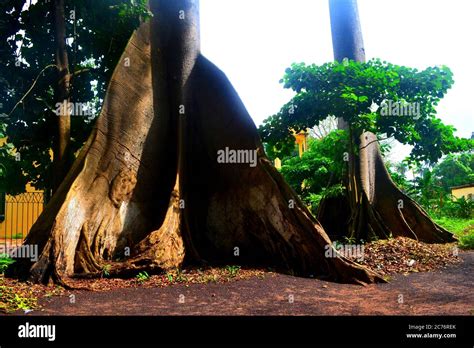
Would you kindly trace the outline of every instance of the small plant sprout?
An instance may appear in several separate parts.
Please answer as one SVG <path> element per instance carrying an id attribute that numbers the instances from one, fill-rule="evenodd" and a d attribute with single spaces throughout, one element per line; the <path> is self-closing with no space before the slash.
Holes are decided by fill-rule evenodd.
<path id="1" fill-rule="evenodd" d="M 103 277 L 107 277 L 111 275 L 110 274 L 111 265 L 107 264 L 105 264 L 102 268 L 102 275 Z"/>
<path id="2" fill-rule="evenodd" d="M 150 279 L 150 275 L 145 271 L 138 273 L 138 276 L 137 274 L 136 278 L 138 281 L 138 282 L 142 283 L 149 280 Z"/>
<path id="3" fill-rule="evenodd" d="M 241 268 L 240 266 L 235 265 L 231 266 L 229 265 L 225 267 L 230 277 L 232 278 L 236 276 Z"/>

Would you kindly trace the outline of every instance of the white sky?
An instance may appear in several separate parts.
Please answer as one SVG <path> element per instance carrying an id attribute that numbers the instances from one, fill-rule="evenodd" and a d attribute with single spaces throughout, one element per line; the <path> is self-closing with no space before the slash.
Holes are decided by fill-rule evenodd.
<path id="1" fill-rule="evenodd" d="M 285 90 L 279 82 L 286 68 L 294 62 L 300 62 L 321 64 L 333 60 L 328 1 L 324 0 L 200 0 L 201 20 L 201 47 L 204 54 L 226 73 L 248 109 L 257 126 L 267 117 L 277 112 L 294 94 L 289 90 Z M 380 58 L 396 64 L 419 68 L 438 65 L 448 65 L 453 72 L 455 83 L 438 107 L 438 116 L 446 123 L 456 127 L 458 136 L 469 137 L 474 130 L 474 90 L 473 47 L 474 21 L 472 17 L 474 10 L 474 2 L 467 0 L 358 0 L 359 10 L 367 59 Z M 408 154 L 407 149 L 397 145 L 394 160 L 399 160 Z"/>

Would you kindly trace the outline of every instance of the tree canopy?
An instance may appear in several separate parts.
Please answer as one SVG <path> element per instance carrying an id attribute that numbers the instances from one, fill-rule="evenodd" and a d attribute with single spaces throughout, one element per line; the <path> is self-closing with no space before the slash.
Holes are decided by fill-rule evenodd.
<path id="1" fill-rule="evenodd" d="M 4 166 L 0 166 L 0 190 L 12 193 L 22 192 L 26 182 L 30 182 L 36 189 L 47 189 L 51 187 L 51 158 L 50 151 L 54 134 L 54 118 L 57 107 L 54 100 L 54 88 L 56 73 L 54 58 L 55 49 L 53 30 L 54 21 L 51 2 L 39 1 L 34 4 L 25 0 L 15 0 L 0 4 L 1 21 L 0 26 L 0 60 L 2 73 L 0 75 L 0 112 L 4 117 L 0 117 L 0 138 L 8 137 L 8 142 L 0 148 L 0 157 Z M 104 1 L 82 0 L 65 1 L 66 27 L 66 42 L 70 65 L 69 70 L 72 75 L 70 95 L 71 102 L 81 103 L 89 108 L 86 117 L 71 117 L 71 141 L 70 156 L 80 148 L 90 133 L 93 121 L 97 116 L 103 100 L 108 82 L 132 32 L 149 14 L 145 0 L 134 1 L 108 0 Z"/>
<path id="2" fill-rule="evenodd" d="M 422 70 L 396 65 L 376 59 L 363 63 L 348 60 L 317 65 L 294 64 L 286 70 L 282 82 L 285 88 L 289 88 L 296 92 L 295 96 L 281 108 L 280 112 L 266 119 L 260 129 L 262 138 L 274 153 L 283 155 L 288 153 L 289 145 L 293 141 L 292 132 L 312 127 L 332 115 L 347 121 L 353 133 L 359 135 L 364 131 L 369 131 L 380 136 L 393 137 L 401 143 L 413 146 L 410 157 L 413 161 L 426 161 L 434 164 L 443 154 L 462 151 L 472 147 L 472 141 L 454 136 L 455 128 L 444 124 L 437 116 L 436 107 L 453 83 L 452 73 L 447 66 L 431 67 Z M 416 108 L 415 112 L 407 115 L 401 112 L 383 113 L 390 105 L 397 105 L 401 108 L 408 105 Z"/>

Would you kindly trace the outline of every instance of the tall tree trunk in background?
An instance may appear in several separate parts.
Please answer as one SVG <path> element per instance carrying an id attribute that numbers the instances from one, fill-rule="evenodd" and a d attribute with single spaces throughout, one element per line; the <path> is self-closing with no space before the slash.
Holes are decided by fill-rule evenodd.
<path id="1" fill-rule="evenodd" d="M 54 18 L 54 32 L 56 48 L 55 58 L 58 74 L 57 83 L 55 87 L 55 101 L 66 107 L 60 107 L 60 112 L 56 116 L 56 129 L 53 138 L 53 170 L 52 191 L 56 191 L 66 175 L 68 170 L 68 152 L 70 140 L 70 132 L 71 122 L 69 108 L 67 107 L 69 100 L 70 80 L 68 56 L 66 48 L 66 42 L 64 6 L 64 0 L 55 0 L 52 2 Z"/>
<path id="2" fill-rule="evenodd" d="M 425 242 L 450 242 L 455 240 L 453 235 L 432 221 L 427 214 L 418 204 L 397 188 L 385 167 L 376 136 L 368 131 L 361 134 L 355 134 L 351 127 L 344 120 L 339 119 L 338 128 L 348 130 L 351 141 L 348 159 L 348 175 L 345 184 L 347 193 L 346 197 L 326 198 L 319 205 L 318 218 L 329 235 L 333 238 L 349 237 L 356 240 L 366 240 L 402 236 L 418 239 Z M 365 54 L 356 0 L 329 0 L 333 44 L 335 60 L 341 61 L 345 58 L 360 62 L 365 62 Z M 358 147 L 358 154 L 353 150 Z"/>
<path id="3" fill-rule="evenodd" d="M 201 262 L 270 265 L 295 274 L 322 276 L 341 282 L 364 283 L 383 280 L 374 273 L 342 257 L 327 257 L 326 251 L 335 251 L 320 224 L 316 221 L 266 157 L 255 126 L 239 97 L 224 74 L 200 53 L 198 0 L 150 0 L 150 6 L 154 15 L 150 23 L 143 24 L 132 36 L 112 76 L 101 113 L 90 137 L 65 180 L 33 227 L 25 243 L 39 245 L 41 255 L 36 263 L 16 263 L 16 271 L 36 281 L 46 282 L 50 280 L 65 284 L 69 276 L 99 276 L 104 264 L 110 264 L 110 275 L 130 275 L 142 270 L 159 271 L 180 266 L 186 262 Z M 227 150 L 256 155 L 253 163 L 220 163 L 217 152 Z"/>
<path id="4" fill-rule="evenodd" d="M 358 11 L 357 0 L 329 0 L 329 4 L 331 28 L 334 59 L 340 63 L 345 59 L 353 60 L 359 62 L 366 62 L 362 33 Z M 338 118 L 338 129 L 349 130 L 349 126 L 343 118 Z"/>

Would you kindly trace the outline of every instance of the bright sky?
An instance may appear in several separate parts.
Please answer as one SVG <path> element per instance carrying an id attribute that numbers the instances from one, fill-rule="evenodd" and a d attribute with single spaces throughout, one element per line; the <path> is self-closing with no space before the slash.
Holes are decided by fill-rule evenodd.
<path id="1" fill-rule="evenodd" d="M 267 117 L 277 112 L 294 95 L 291 91 L 285 90 L 279 82 L 286 68 L 294 62 L 300 62 L 321 64 L 333 60 L 328 1 L 324 0 L 200 0 L 201 20 L 201 42 L 202 52 L 226 73 L 241 97 L 257 126 Z M 453 71 L 455 83 L 438 107 L 438 116 L 446 123 L 456 127 L 458 136 L 469 137 L 474 130 L 474 94 L 473 44 L 474 22 L 472 18 L 474 2 L 467 0 L 358 0 L 359 10 L 367 59 L 378 58 L 397 64 L 423 69 L 429 66 L 446 65 Z M 394 159 L 399 160 L 408 154 L 405 148 L 397 147 L 399 155 Z"/>

